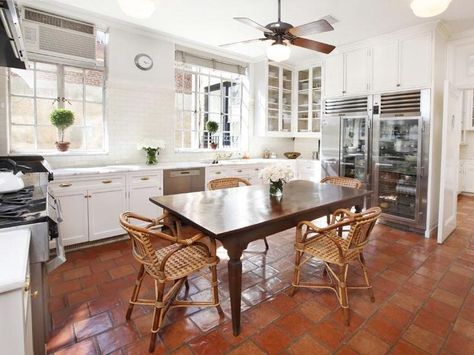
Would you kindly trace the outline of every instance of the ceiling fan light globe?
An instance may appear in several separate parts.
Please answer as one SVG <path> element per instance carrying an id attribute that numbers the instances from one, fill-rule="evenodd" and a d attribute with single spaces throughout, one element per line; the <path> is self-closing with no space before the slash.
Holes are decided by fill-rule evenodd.
<path id="1" fill-rule="evenodd" d="M 156 9 L 156 5 L 155 0 L 118 0 L 118 3 L 123 13 L 131 17 L 139 19 L 149 18 L 153 14 Z"/>
<path id="2" fill-rule="evenodd" d="M 436 16 L 444 12 L 448 7 L 451 1 L 452 0 L 413 0 L 410 5 L 413 12 L 416 16 L 424 18 Z"/>
<path id="3" fill-rule="evenodd" d="M 280 62 L 285 61 L 289 59 L 291 53 L 291 49 L 286 44 L 274 43 L 266 49 L 267 58 L 275 62 Z"/>

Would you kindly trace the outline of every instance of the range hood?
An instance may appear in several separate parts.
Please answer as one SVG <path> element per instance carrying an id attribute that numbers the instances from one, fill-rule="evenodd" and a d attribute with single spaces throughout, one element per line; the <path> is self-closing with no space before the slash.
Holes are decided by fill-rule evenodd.
<path id="1" fill-rule="evenodd" d="M 20 28 L 20 20 L 17 13 L 14 0 L 0 0 L 0 66 L 15 68 L 26 69 L 26 54 L 23 42 L 21 29 Z"/>

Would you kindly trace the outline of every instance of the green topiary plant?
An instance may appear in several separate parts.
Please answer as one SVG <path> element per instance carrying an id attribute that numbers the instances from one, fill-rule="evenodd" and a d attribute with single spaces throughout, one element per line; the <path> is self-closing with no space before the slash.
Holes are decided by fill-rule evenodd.
<path id="1" fill-rule="evenodd" d="M 218 130 L 219 128 L 219 124 L 217 122 L 213 121 L 208 121 L 206 126 L 208 131 L 211 135 L 215 134 Z"/>
<path id="2" fill-rule="evenodd" d="M 206 125 L 208 131 L 211 136 L 217 132 L 219 128 L 219 124 L 217 122 L 213 121 L 208 121 Z M 213 141 L 213 140 L 212 136 L 210 140 L 211 140 L 210 145 L 212 149 L 216 149 L 217 147 L 217 143 Z"/>
<path id="3" fill-rule="evenodd" d="M 64 137 L 65 129 L 71 126 L 74 122 L 74 113 L 70 110 L 60 108 L 52 111 L 50 115 L 50 121 L 58 130 L 59 141 L 55 143 L 59 151 L 67 151 L 69 146 L 69 142 L 64 142 Z"/>

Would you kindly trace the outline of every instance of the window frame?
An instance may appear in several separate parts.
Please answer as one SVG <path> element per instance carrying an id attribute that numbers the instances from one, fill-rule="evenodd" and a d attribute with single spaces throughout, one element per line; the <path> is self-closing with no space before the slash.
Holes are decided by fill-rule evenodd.
<path id="1" fill-rule="evenodd" d="M 7 131 L 8 153 L 18 155 L 39 154 L 47 156 L 54 156 L 73 155 L 77 156 L 84 155 L 105 155 L 109 153 L 109 144 L 107 130 L 106 107 L 106 69 L 102 70 L 97 68 L 88 68 L 65 64 L 43 61 L 29 61 L 34 65 L 33 69 L 29 68 L 25 69 L 33 71 L 34 85 L 32 96 L 13 94 L 11 88 L 11 68 L 7 68 L 7 78 L 6 82 L 7 96 Z M 69 67 L 77 69 L 82 71 L 83 78 L 82 87 L 82 102 L 83 120 L 80 128 L 83 134 L 83 139 L 84 149 L 70 149 L 66 152 L 60 152 L 54 148 L 54 142 L 51 142 L 51 149 L 38 149 L 38 127 L 50 127 L 47 125 L 38 123 L 37 106 L 37 99 L 55 100 L 53 104 L 57 108 L 67 108 L 67 102 L 71 101 L 80 102 L 73 99 L 60 100 L 60 98 L 65 98 L 65 68 Z M 86 112 L 85 108 L 87 103 L 102 104 L 102 123 L 103 149 L 87 149 L 87 128 L 92 126 L 87 126 L 85 116 Z M 51 71 L 37 69 L 36 64 L 38 63 L 52 65 L 56 66 L 56 98 L 37 96 L 37 72 L 50 73 L 54 73 Z M 30 99 L 34 100 L 33 110 L 34 120 L 32 124 L 20 124 L 12 122 L 12 109 L 11 102 L 12 98 L 17 97 Z M 12 126 L 34 127 L 34 144 L 35 148 L 31 150 L 22 150 L 18 151 L 12 149 L 12 139 L 11 132 Z M 102 89 L 102 103 L 86 100 L 86 93 L 85 72 L 89 70 L 101 72 L 103 76 Z"/>
<path id="2" fill-rule="evenodd" d="M 212 151 L 235 152 L 240 152 L 244 150 L 243 134 L 244 136 L 243 127 L 244 87 L 246 75 L 242 74 L 233 73 L 229 71 L 217 70 L 204 66 L 194 65 L 188 66 L 175 60 L 175 79 L 178 72 L 182 75 L 183 84 L 185 75 L 188 74 L 192 75 L 191 82 L 191 91 L 187 94 L 183 88 L 178 88 L 175 81 L 175 112 L 176 118 L 174 132 L 175 152 L 207 152 Z M 217 132 L 218 142 L 218 148 L 215 150 L 210 150 L 210 135 L 205 126 L 209 120 L 213 120 L 212 115 L 219 115 L 219 131 Z M 234 84 L 238 84 L 240 88 L 239 93 L 238 113 L 232 113 L 231 108 L 231 89 Z M 238 117 L 239 121 L 238 130 L 238 135 L 231 136 L 232 130 L 223 130 L 224 126 L 224 116 L 227 116 L 227 124 L 231 126 L 233 117 Z M 220 113 L 209 111 L 209 98 L 220 96 Z M 203 91 L 199 91 L 200 87 L 197 79 L 201 77 L 207 76 L 208 84 Z M 188 115 L 191 115 L 191 129 L 184 129 L 184 117 Z M 186 109 L 185 100 L 185 95 L 188 95 L 193 105 L 190 110 Z M 191 147 L 183 147 L 186 134 L 190 134 Z M 201 114 L 204 127 L 202 130 L 198 127 L 199 121 L 197 117 Z M 238 137 L 239 141 L 236 147 L 231 145 L 232 137 Z M 226 134 L 229 138 L 229 147 L 224 146 Z M 203 95 L 203 108 L 198 108 Z M 180 105 L 178 107 L 178 95 L 182 95 Z M 213 86 L 218 86 L 217 90 L 208 90 Z M 213 91 L 220 91 L 217 95 L 209 93 Z M 222 73 L 228 73 L 228 76 L 223 76 Z M 213 75 L 213 71 L 219 72 Z M 178 141 L 178 133 L 181 142 Z M 218 82 L 210 83 L 218 80 Z M 181 127 L 177 126 L 181 123 Z"/>

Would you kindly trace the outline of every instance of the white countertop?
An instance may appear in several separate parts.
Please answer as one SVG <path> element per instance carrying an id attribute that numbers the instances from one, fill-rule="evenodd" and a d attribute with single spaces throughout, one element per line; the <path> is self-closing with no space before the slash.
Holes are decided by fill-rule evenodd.
<path id="1" fill-rule="evenodd" d="M 15 230 L 0 233 L 0 293 L 3 293 L 20 288 L 25 287 L 25 277 L 27 269 L 29 248 L 31 232 L 28 228 Z"/>
<path id="2" fill-rule="evenodd" d="M 58 178 L 66 176 L 95 174 L 118 173 L 151 170 L 178 169 L 182 168 L 185 169 L 205 167 L 227 166 L 238 165 L 261 164 L 281 164 L 289 162 L 309 162 L 320 163 L 316 160 L 294 159 L 296 160 L 288 159 L 230 159 L 228 160 L 221 160 L 218 164 L 214 164 L 210 161 L 206 162 L 169 162 L 159 163 L 156 165 L 142 165 L 138 164 L 116 165 L 92 167 L 66 168 L 53 170 L 54 176 Z"/>

